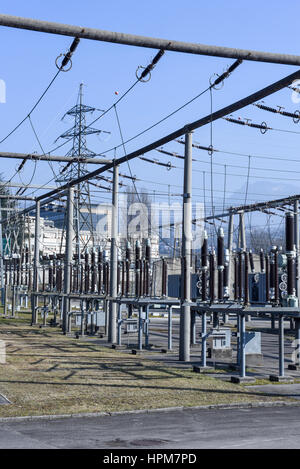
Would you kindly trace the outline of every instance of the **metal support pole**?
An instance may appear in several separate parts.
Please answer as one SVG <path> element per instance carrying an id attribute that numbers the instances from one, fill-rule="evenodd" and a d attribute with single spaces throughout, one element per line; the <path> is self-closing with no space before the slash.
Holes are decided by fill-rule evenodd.
<path id="1" fill-rule="evenodd" d="M 191 200 L 192 184 L 192 133 L 190 132 L 185 135 L 185 151 L 184 174 L 183 201 L 183 212 L 182 235 L 182 257 L 183 261 L 182 266 L 182 296 L 180 320 L 180 333 L 179 356 L 179 360 L 184 361 L 190 361 L 190 323 L 191 319 L 190 310 L 190 306 L 186 304 L 191 301 L 190 293 L 191 269 L 191 231 L 192 209 Z"/>
<path id="2" fill-rule="evenodd" d="M 300 366 L 300 319 L 296 319 L 295 321 L 296 335 L 296 340 L 295 357 L 295 364 L 298 366 Z"/>
<path id="3" fill-rule="evenodd" d="M 238 313 L 237 318 L 237 366 L 241 365 L 240 364 L 241 359 L 240 354 L 240 345 L 241 337 L 240 339 L 241 323 L 241 317 Z"/>
<path id="4" fill-rule="evenodd" d="M 70 300 L 68 296 L 66 296 L 70 294 L 71 272 L 71 267 L 73 255 L 72 251 L 73 233 L 73 218 L 74 196 L 74 190 L 71 186 L 68 191 L 67 206 L 67 211 L 66 234 L 66 247 L 65 251 L 64 274 L 64 292 L 66 295 L 63 299 L 63 316 L 62 327 L 63 333 L 69 332 L 68 321 L 68 314 L 70 311 Z"/>
<path id="5" fill-rule="evenodd" d="M 240 377 L 244 378 L 246 375 L 246 364 L 245 345 L 245 315 L 241 313 L 240 320 Z"/>
<path id="6" fill-rule="evenodd" d="M 116 164 L 113 169 L 113 182 L 112 205 L 112 212 L 111 255 L 110 263 L 111 267 L 110 284 L 110 295 L 114 300 L 117 296 L 117 267 L 118 259 L 117 250 L 118 228 L 118 199 L 119 177 L 119 168 Z M 110 302 L 109 326 L 108 333 L 108 342 L 112 343 L 116 343 L 116 327 L 117 313 L 116 308 L 117 306 L 115 302 L 111 301 Z"/>
<path id="7" fill-rule="evenodd" d="M 4 303 L 4 283 L 5 285 L 4 278 L 4 272 L 3 253 L 3 242 L 2 223 L 2 202 L 0 198 L 0 276 L 1 296 L 1 300 L 2 306 Z"/>
<path id="8" fill-rule="evenodd" d="M 207 334 L 207 316 L 206 312 L 203 312 L 202 315 L 202 325 L 201 342 L 202 348 L 201 361 L 202 367 L 206 367 L 206 354 Z"/>
<path id="9" fill-rule="evenodd" d="M 148 37 L 102 30 L 98 29 L 41 20 L 2 14 L 0 17 L 0 25 L 3 26 L 41 32 L 51 34 L 61 35 L 87 39 L 97 41 L 101 41 L 147 48 L 160 49 L 186 53 L 229 58 L 293 65 L 300 65 L 300 57 L 296 55 L 249 50 L 194 43 L 185 42 L 167 39 Z"/>
<path id="10" fill-rule="evenodd" d="M 118 342 L 117 342 L 120 347 L 122 343 L 122 317 L 121 304 L 118 304 Z"/>
<path id="11" fill-rule="evenodd" d="M 143 307 L 139 307 L 138 325 L 138 350 L 142 350 L 143 346 L 143 320 L 142 315 L 143 311 Z"/>
<path id="12" fill-rule="evenodd" d="M 279 318 L 278 322 L 279 334 L 279 375 L 280 377 L 284 377 L 284 319 L 282 315 L 280 315 Z"/>
<path id="13" fill-rule="evenodd" d="M 39 266 L 39 262 L 40 240 L 40 201 L 37 201 L 35 207 L 35 227 L 34 250 L 34 267 L 33 288 L 33 292 L 37 292 L 38 288 L 38 283 L 39 271 L 38 273 Z M 37 310 L 38 302 L 38 298 L 36 295 L 32 295 L 31 306 L 32 304 L 32 325 L 37 324 L 38 316 Z"/>
<path id="14" fill-rule="evenodd" d="M 145 325 L 145 348 L 148 348 L 149 344 L 149 313 L 150 305 L 147 305 L 145 309 L 146 310 Z"/>
<path id="15" fill-rule="evenodd" d="M 172 306 L 169 306 L 168 309 L 168 350 L 172 350 Z"/>
<path id="16" fill-rule="evenodd" d="M 196 313 L 197 312 L 193 311 L 191 313 L 191 345 L 196 345 Z"/>
<path id="17" fill-rule="evenodd" d="M 296 268 L 296 296 L 298 297 L 298 301 L 299 303 L 300 291 L 300 253 L 299 232 L 299 200 L 294 201 L 294 239 L 296 251 L 296 262 L 295 260 Z"/>

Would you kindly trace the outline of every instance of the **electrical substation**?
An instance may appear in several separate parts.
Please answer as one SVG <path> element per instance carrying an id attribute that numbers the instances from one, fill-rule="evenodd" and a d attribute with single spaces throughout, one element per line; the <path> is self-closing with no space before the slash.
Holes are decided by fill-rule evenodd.
<path id="1" fill-rule="evenodd" d="M 255 380 L 255 373 L 246 373 L 252 361 L 263 369 L 264 359 L 261 334 L 257 327 L 263 322 L 276 339 L 273 352 L 276 356 L 277 372 L 270 375 L 272 381 L 291 380 L 290 371 L 296 376 L 300 369 L 300 281 L 299 194 L 260 202 L 231 205 L 219 211 L 207 204 L 202 215 L 194 217 L 192 207 L 193 201 L 192 178 L 195 168 L 199 168 L 198 152 L 206 152 L 212 160 L 219 148 L 201 145 L 195 140 L 196 130 L 223 119 L 238 132 L 242 125 L 262 134 L 276 130 L 265 122 L 257 123 L 237 117 L 234 113 L 253 105 L 265 116 L 271 113 L 295 125 L 300 119 L 299 111 L 286 111 L 262 104 L 264 99 L 284 89 L 300 93 L 294 82 L 300 79 L 300 69 L 248 95 L 245 83 L 245 97 L 183 126 L 131 152 L 127 153 L 117 106 L 135 87 L 151 79 L 151 74 L 159 73 L 159 67 L 166 53 L 194 54 L 226 58 L 233 61 L 224 72 L 210 79 L 208 88 L 154 125 L 157 125 L 205 93 L 213 93 L 248 61 L 300 66 L 300 57 L 296 56 L 196 44 L 137 36 L 4 15 L 0 15 L 0 26 L 71 37 L 69 49 L 56 60 L 57 73 L 28 114 L 0 143 L 5 142 L 26 120 L 30 123 L 36 139 L 40 140 L 30 118 L 60 73 L 70 69 L 82 40 L 109 42 L 155 50 L 155 55 L 145 67 L 138 66 L 135 82 L 105 111 L 85 104 L 82 84 L 79 88 L 77 103 L 64 113 L 73 125 L 58 138 L 54 151 L 45 152 L 39 141 L 41 154 L 0 152 L 0 158 L 22 160 L 15 171 L 17 175 L 28 160 L 35 163 L 37 173 L 46 164 L 60 163 L 53 185 L 14 184 L 13 179 L 1 182 L 1 233 L 0 274 L 3 317 L 14 318 L 23 312 L 30 314 L 32 328 L 58 328 L 64 335 L 79 338 L 101 338 L 103 344 L 137 354 L 145 351 L 154 357 L 161 351 L 176 354 L 176 362 L 192 363 L 195 371 L 203 372 L 216 363 L 236 372 L 231 378 L 238 383 Z M 120 234 L 122 211 L 122 186 L 130 187 L 133 202 L 142 203 L 133 163 L 138 159 L 146 168 L 154 166 L 170 174 L 179 159 L 184 163 L 180 195 L 180 219 L 169 223 L 174 236 L 168 254 L 161 254 L 159 248 L 164 242 L 161 232 L 165 222 L 163 216 L 151 233 Z M 278 216 L 285 227 L 283 243 L 249 249 L 247 237 L 247 217 L 257 213 Z M 88 137 L 93 134 L 109 135 L 111 131 L 101 119 L 101 129 L 95 122 L 110 112 L 116 117 L 121 144 L 114 148 L 114 157 L 89 148 Z M 96 227 L 101 218 L 93 201 L 92 191 L 95 187 L 112 195 L 105 212 L 110 231 L 106 237 Z M 295 341 L 294 359 L 287 362 L 285 355 L 285 330 L 287 326 Z M 193 248 L 192 237 L 196 226 L 201 228 L 201 243 L 197 249 Z M 73 146 L 64 157 L 61 153 L 66 142 Z M 163 146 L 171 143 L 179 152 L 166 150 Z M 158 335 L 155 320 L 163 317 Z M 34 195 L 28 195 L 28 189 L 35 189 Z M 249 158 L 247 185 L 251 167 Z"/>

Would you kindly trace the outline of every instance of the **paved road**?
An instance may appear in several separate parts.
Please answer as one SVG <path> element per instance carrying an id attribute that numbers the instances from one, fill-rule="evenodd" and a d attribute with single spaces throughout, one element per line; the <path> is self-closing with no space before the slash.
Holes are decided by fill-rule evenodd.
<path id="1" fill-rule="evenodd" d="M 169 449 L 204 448 L 300 448 L 300 407 L 274 407 L 270 408 L 207 410 L 190 410 L 159 412 L 147 414 L 137 414 L 99 417 L 91 418 L 76 418 L 47 421 L 38 421 L 11 423 L 0 423 L 0 448 L 100 448 L 110 449 L 119 448 Z"/>

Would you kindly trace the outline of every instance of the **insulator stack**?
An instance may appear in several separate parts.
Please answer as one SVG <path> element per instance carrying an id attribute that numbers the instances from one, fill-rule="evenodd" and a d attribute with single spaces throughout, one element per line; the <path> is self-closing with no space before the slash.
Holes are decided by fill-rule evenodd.
<path id="1" fill-rule="evenodd" d="M 266 302 L 268 303 L 270 300 L 270 287 L 269 270 L 269 257 L 266 253 L 265 258 L 265 275 L 266 283 L 265 281 L 266 289 Z"/>
<path id="2" fill-rule="evenodd" d="M 140 273 L 141 265 L 141 250 L 140 243 L 137 239 L 136 243 L 135 258 L 135 293 L 136 297 L 137 297 L 141 296 L 140 287 L 140 283 L 141 271 Z"/>
<path id="3" fill-rule="evenodd" d="M 223 277 L 224 271 L 224 233 L 222 228 L 219 229 L 218 239 L 217 246 L 218 244 L 217 258 L 218 280 L 218 300 L 222 301 L 224 296 L 224 275 Z"/>
<path id="4" fill-rule="evenodd" d="M 229 298 L 230 294 L 229 289 L 229 280 L 230 282 L 229 275 L 229 267 L 230 257 L 230 253 L 228 249 L 226 249 L 225 251 L 225 255 L 224 274 L 223 272 L 224 280 L 224 296 L 225 298 Z"/>
<path id="5" fill-rule="evenodd" d="M 125 262 L 123 261 L 121 261 L 121 296 L 124 296 L 125 292 Z"/>
<path id="6" fill-rule="evenodd" d="M 208 244 L 207 233 L 208 232 L 204 231 L 204 237 L 202 246 L 201 251 L 201 263 L 202 269 L 206 268 L 207 270 L 208 264 Z"/>
<path id="7" fill-rule="evenodd" d="M 287 266 L 287 292 L 288 296 L 295 296 L 295 262 L 294 257 L 295 257 L 294 234 L 294 214 L 289 211 L 286 215 L 286 244 Z"/>
<path id="8" fill-rule="evenodd" d="M 248 255 L 246 251 L 244 253 L 244 305 L 248 305 L 249 303 L 249 293 L 248 278 L 249 272 L 248 259 Z"/>
<path id="9" fill-rule="evenodd" d="M 91 264 L 92 276 L 91 283 L 92 281 L 91 287 L 91 291 L 93 294 L 96 290 L 97 280 L 96 259 L 96 254 L 95 249 L 92 250 L 91 259 Z"/>
<path id="10" fill-rule="evenodd" d="M 290 256 L 287 259 L 287 292 L 288 296 L 294 296 L 295 294 L 295 267 L 294 258 Z"/>
<path id="11" fill-rule="evenodd" d="M 265 265 L 264 260 L 265 260 L 264 256 L 264 252 L 262 248 L 260 251 L 260 269 L 261 273 L 264 273 L 265 271 Z"/>
<path id="12" fill-rule="evenodd" d="M 101 247 L 99 247 L 98 250 L 98 283 L 97 290 L 98 288 L 98 293 L 101 294 L 103 286 L 102 280 L 103 262 L 103 252 Z"/>
<path id="13" fill-rule="evenodd" d="M 253 274 L 255 271 L 254 261 L 253 256 L 252 250 L 249 250 L 249 257 L 250 269 Z"/>
<path id="14" fill-rule="evenodd" d="M 274 250 L 272 247 L 269 260 L 270 284 L 270 299 L 273 300 L 275 295 L 275 273 L 274 254 Z"/>
<path id="15" fill-rule="evenodd" d="M 294 217 L 293 213 L 289 212 L 286 215 L 286 254 L 292 253 L 294 250 Z"/>
<path id="16" fill-rule="evenodd" d="M 215 254 L 214 249 L 209 255 L 209 268 L 210 272 L 209 283 L 210 299 L 210 303 L 213 303 L 215 299 Z"/>
<path id="17" fill-rule="evenodd" d="M 274 274 L 275 280 L 274 291 L 274 295 L 275 303 L 278 304 L 279 302 L 279 285 L 278 266 L 278 249 L 275 249 L 274 254 Z"/>
<path id="18" fill-rule="evenodd" d="M 90 284 L 89 279 L 90 270 L 89 261 L 89 254 L 87 250 L 85 253 L 85 273 L 84 277 L 85 279 L 85 283 L 84 290 L 86 294 L 89 292 L 89 286 L 90 288 L 89 282 Z"/>
<path id="19" fill-rule="evenodd" d="M 201 249 L 201 288 L 202 294 L 201 292 L 202 301 L 207 301 L 207 279 L 208 259 L 208 247 L 207 234 L 206 230 L 204 230 L 204 234 L 203 243 Z"/>
<path id="20" fill-rule="evenodd" d="M 167 296 L 167 264 L 165 259 L 163 257 L 162 262 L 162 296 L 165 297 Z"/>
<path id="21" fill-rule="evenodd" d="M 243 251 L 240 251 L 238 254 L 238 298 L 241 302 L 243 298 Z"/>

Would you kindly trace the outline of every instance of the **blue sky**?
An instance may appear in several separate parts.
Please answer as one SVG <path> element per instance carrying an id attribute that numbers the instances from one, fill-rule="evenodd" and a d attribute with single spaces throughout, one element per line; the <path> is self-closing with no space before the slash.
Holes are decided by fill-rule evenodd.
<path id="1" fill-rule="evenodd" d="M 1 13 L 72 24 L 127 33 L 240 48 L 298 54 L 299 7 L 293 2 L 185 1 L 93 1 L 18 1 L 1 3 Z M 155 50 L 82 40 L 73 58 L 73 68 L 67 73 L 62 73 L 32 116 L 32 120 L 45 150 L 53 148 L 55 139 L 72 125 L 71 121 L 62 122 L 61 117 L 76 102 L 79 84 L 84 83 L 84 102 L 101 110 L 109 107 L 116 100 L 115 90 L 122 94 L 135 80 L 135 70 L 140 65 L 146 66 L 155 54 Z M 215 73 L 221 73 L 233 60 L 167 52 L 155 69 L 149 83 L 139 83 L 118 108 L 124 139 L 129 138 L 160 119 L 207 87 L 209 78 Z M 0 105 L 1 123 L 0 140 L 24 117 L 56 72 L 55 58 L 69 48 L 72 38 L 1 27 L 0 31 L 1 49 L 1 79 L 5 80 L 7 88 L 7 103 Z M 284 158 L 278 161 L 251 157 L 248 201 L 260 200 L 299 192 L 297 178 L 300 173 L 299 134 L 269 130 L 264 136 L 257 130 L 234 125 L 222 120 L 213 124 L 213 145 L 219 149 L 249 155 L 261 155 Z M 225 83 L 221 91 L 213 91 L 213 110 L 217 109 L 251 93 L 295 71 L 295 67 L 245 61 Z M 214 181 L 216 209 L 221 209 L 223 205 L 224 173 L 226 167 L 225 205 L 229 202 L 244 203 L 248 157 L 219 154 L 214 156 Z M 142 180 L 137 185 L 159 193 L 160 200 L 165 199 L 164 193 L 180 194 L 182 184 L 182 169 L 167 170 L 135 159 L 131 164 L 132 172 Z M 210 112 L 210 101 L 207 93 L 181 112 L 129 144 L 126 148 L 129 152 Z M 196 201 L 203 201 L 203 171 L 205 171 L 206 201 L 210 205 L 210 161 L 207 152 L 195 151 L 195 157 L 201 161 L 194 164 L 193 187 Z M 1 145 L 1 151 L 25 152 L 40 151 L 28 122 Z M 251 118 L 253 122 L 266 121 L 269 126 L 283 130 L 300 131 L 300 125 L 283 116 L 270 114 L 250 106 L 235 116 Z M 98 127 L 112 132 L 108 141 L 92 136 L 88 144 L 91 149 L 100 153 L 119 144 L 120 139 L 114 113 L 110 113 L 97 123 Z M 269 106 L 283 105 L 287 111 L 295 112 L 297 106 L 291 99 L 291 91 L 286 89 L 265 100 Z M 47 183 L 53 175 L 48 164 L 40 162 L 37 167 L 32 183 Z M 210 145 L 210 130 L 208 126 L 194 132 L 194 140 L 204 145 Z M 28 162 L 15 181 L 28 183 L 33 175 L 34 163 Z M 18 162 L 2 160 L 1 170 L 7 180 L 13 175 Z M 183 152 L 183 146 L 173 142 L 164 148 L 169 151 Z M 149 156 L 167 162 L 169 158 L 153 151 Z M 109 193 L 97 193 L 97 201 L 109 199 Z M 174 166 L 183 167 L 179 159 L 171 159 Z M 65 154 L 69 147 L 65 146 L 56 153 Z M 120 147 L 115 156 L 124 156 Z M 122 171 L 129 174 L 126 166 Z M 58 164 L 53 167 L 58 172 Z M 291 158 L 299 161 L 289 162 Z"/>

